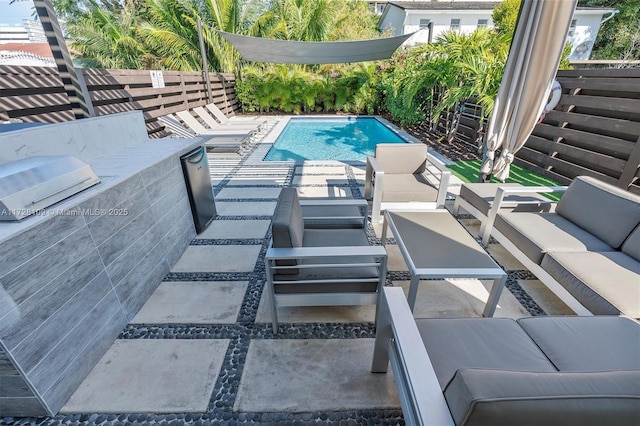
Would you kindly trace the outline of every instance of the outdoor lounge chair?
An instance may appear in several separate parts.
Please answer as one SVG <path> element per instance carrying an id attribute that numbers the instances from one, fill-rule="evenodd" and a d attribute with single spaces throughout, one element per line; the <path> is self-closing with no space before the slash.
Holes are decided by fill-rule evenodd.
<path id="1" fill-rule="evenodd" d="M 253 131 L 260 131 L 262 123 L 258 123 L 240 122 L 227 125 L 220 124 L 204 107 L 197 107 L 193 108 L 193 112 L 212 130 L 219 130 L 230 131 L 234 130 Z"/>
<path id="2" fill-rule="evenodd" d="M 371 372 L 384 374 L 391 364 L 406 424 L 411 425 L 465 426 L 470 425 L 637 425 L 640 417 L 640 325 L 631 319 L 620 317 L 537 316 L 515 320 L 504 318 L 436 318 L 414 319 L 402 289 L 395 287 L 384 287 L 381 294 Z"/>
<path id="3" fill-rule="evenodd" d="M 224 135 L 218 134 L 198 135 L 191 130 L 183 126 L 181 122 L 176 117 L 171 114 L 168 114 L 164 116 L 158 117 L 158 120 L 176 136 L 183 138 L 191 138 L 202 137 L 204 140 L 204 145 L 209 148 L 235 148 L 240 149 L 244 143 L 245 138 L 234 136 Z"/>
<path id="4" fill-rule="evenodd" d="M 381 211 L 387 209 L 432 209 L 444 207 L 451 172 L 429 153 L 426 145 L 419 143 L 381 143 L 376 145 L 375 156 L 367 157 L 365 188 L 365 199 L 372 199 L 372 223 L 381 221 Z M 439 181 L 437 188 L 426 175 L 430 175 Z"/>
<path id="5" fill-rule="evenodd" d="M 189 111 L 184 110 L 176 113 L 179 119 L 190 129 L 199 135 L 223 135 L 241 138 L 249 138 L 254 132 L 254 130 L 240 129 L 215 129 L 207 128 L 194 117 Z"/>
<path id="6" fill-rule="evenodd" d="M 212 103 L 205 105 L 205 106 L 221 124 L 226 125 L 230 125 L 238 123 L 258 123 L 262 124 L 266 121 L 262 117 L 254 116 L 249 116 L 243 117 L 233 116 L 230 118 L 225 115 L 215 104 Z"/>
<path id="7" fill-rule="evenodd" d="M 385 283 L 387 255 L 383 246 L 369 246 L 365 227 L 346 225 L 344 217 L 325 217 L 320 224 L 317 216 L 312 218 L 312 224 L 306 224 L 296 188 L 284 188 L 279 197 L 272 221 L 272 240 L 265 257 L 267 284 L 266 288 L 271 307 L 273 331 L 278 332 L 277 308 L 285 306 L 312 306 L 377 304 L 379 292 Z M 314 203 L 327 211 L 332 206 L 320 200 L 306 200 L 307 212 Z M 350 201 L 357 207 L 363 205 L 363 200 L 340 200 L 339 211 L 347 206 Z M 332 220 L 336 221 L 336 227 L 328 227 Z"/>

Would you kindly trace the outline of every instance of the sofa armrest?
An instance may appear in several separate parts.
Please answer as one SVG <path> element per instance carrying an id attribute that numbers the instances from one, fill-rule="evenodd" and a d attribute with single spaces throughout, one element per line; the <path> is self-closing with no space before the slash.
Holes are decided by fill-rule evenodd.
<path id="1" fill-rule="evenodd" d="M 483 224 L 483 228 L 481 231 L 482 242 L 484 246 L 487 246 L 492 228 L 495 222 L 496 217 L 502 205 L 505 195 L 510 194 L 521 194 L 542 193 L 563 192 L 567 190 L 567 186 L 530 187 L 517 187 L 499 186 L 496 191 L 492 206 L 488 214 L 487 219 Z"/>
<path id="2" fill-rule="evenodd" d="M 365 184 L 365 199 L 370 199 L 374 197 L 374 194 L 372 194 L 372 187 L 378 186 L 380 191 L 382 190 L 382 183 L 384 172 L 381 165 L 377 159 L 373 156 L 368 156 L 366 161 Z"/>
<path id="3" fill-rule="evenodd" d="M 403 291 L 400 287 L 383 287 L 379 304 L 372 368 L 373 373 L 385 373 L 391 364 L 406 424 L 415 425 L 432 425 L 453 426 L 454 423 L 430 360 Z"/>

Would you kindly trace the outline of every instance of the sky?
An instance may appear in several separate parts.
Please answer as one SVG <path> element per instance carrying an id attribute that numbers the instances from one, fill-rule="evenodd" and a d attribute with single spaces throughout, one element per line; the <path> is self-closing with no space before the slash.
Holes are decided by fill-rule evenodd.
<path id="1" fill-rule="evenodd" d="M 32 15 L 33 3 L 32 1 L 19 1 L 13 4 L 9 4 L 11 0 L 0 0 L 0 24 L 21 24 L 23 19 L 33 19 Z"/>

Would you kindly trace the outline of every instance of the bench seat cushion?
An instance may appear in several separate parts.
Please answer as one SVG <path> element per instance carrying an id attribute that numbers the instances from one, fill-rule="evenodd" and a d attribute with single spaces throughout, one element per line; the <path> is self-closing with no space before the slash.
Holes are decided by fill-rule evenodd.
<path id="1" fill-rule="evenodd" d="M 544 372 L 552 372 L 557 371 L 536 345 L 515 321 L 505 318 L 437 318 L 433 319 L 416 319 L 417 326 L 437 376 L 440 386 L 444 390 L 459 368 L 473 368 Z"/>
<path id="2" fill-rule="evenodd" d="M 609 316 L 579 317 L 571 316 L 558 316 L 556 317 L 536 317 L 519 319 L 518 323 L 522 328 L 532 339 L 558 370 L 564 372 L 630 370 L 640 370 L 640 324 L 628 318 Z"/>
<path id="3" fill-rule="evenodd" d="M 532 261 L 537 264 L 541 263 L 545 252 L 555 252 L 614 251 L 608 244 L 566 219 L 555 213 L 504 212 L 497 215 L 494 227 L 509 240 Z"/>
<path id="4" fill-rule="evenodd" d="M 377 292 L 379 274 L 376 267 L 369 266 L 367 267 L 328 267 L 298 268 L 298 274 L 274 274 L 274 280 L 297 280 L 332 279 L 338 280 L 355 278 L 368 280 L 356 283 L 344 282 L 313 284 L 275 284 L 275 293 L 312 293 L 317 292 L 330 293 L 353 292 Z M 369 245 L 366 233 L 363 229 L 340 229 L 336 230 L 320 229 L 305 229 L 303 239 L 303 247 L 312 247 L 365 246 Z M 311 265 L 323 263 L 338 263 L 346 264 L 367 262 L 371 263 L 374 259 L 367 257 L 347 257 L 338 256 L 331 258 L 322 258 L 306 259 L 298 263 L 298 265 Z"/>
<path id="5" fill-rule="evenodd" d="M 640 318 L 640 261 L 633 258 L 622 252 L 550 252 L 544 256 L 541 265 L 550 275 L 564 287 L 583 305 L 592 313 L 598 315 L 617 315 L 622 314 L 635 318 Z"/>
<path id="6" fill-rule="evenodd" d="M 617 425 L 635 425 L 640 417 L 640 371 L 589 372 L 585 373 L 540 373 L 478 369 L 463 369 L 458 371 L 445 391 L 445 397 L 456 425 L 462 426 L 499 425 L 517 425 L 521 426 L 571 424 L 584 426 Z"/>
<path id="7" fill-rule="evenodd" d="M 479 211 L 485 216 L 487 216 L 494 199 L 497 190 L 499 186 L 514 187 L 522 187 L 522 185 L 517 183 L 506 183 L 502 184 L 496 183 L 465 183 L 461 187 L 459 196 L 465 200 Z M 505 196 L 501 205 L 508 211 L 530 211 L 532 212 L 551 211 L 555 203 L 539 194 L 529 194 L 525 195 L 517 194 L 510 194 Z"/>
<path id="8" fill-rule="evenodd" d="M 435 187 L 431 186 L 425 177 L 419 174 L 389 174 L 385 173 L 383 180 L 383 187 L 382 202 L 436 202 L 438 192 Z"/>

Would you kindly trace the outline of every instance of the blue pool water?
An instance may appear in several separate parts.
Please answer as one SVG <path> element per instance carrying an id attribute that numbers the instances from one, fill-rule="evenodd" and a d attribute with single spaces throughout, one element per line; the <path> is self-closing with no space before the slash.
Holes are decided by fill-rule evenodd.
<path id="1" fill-rule="evenodd" d="M 407 142 L 385 125 L 373 117 L 338 117 L 336 118 L 292 118 L 289 122 L 265 157 L 264 161 L 283 161 L 292 160 L 296 161 L 311 160 L 365 161 L 367 156 L 373 155 L 376 143 L 403 143 Z"/>

